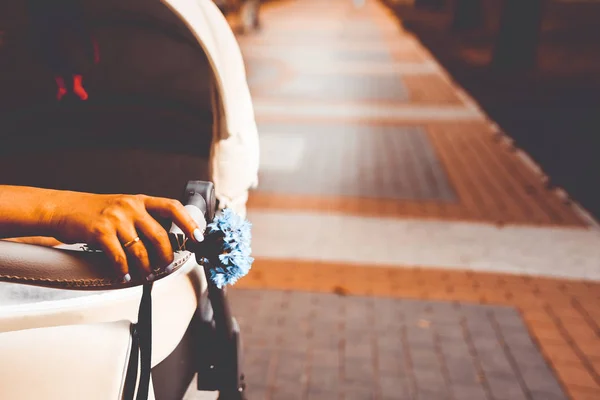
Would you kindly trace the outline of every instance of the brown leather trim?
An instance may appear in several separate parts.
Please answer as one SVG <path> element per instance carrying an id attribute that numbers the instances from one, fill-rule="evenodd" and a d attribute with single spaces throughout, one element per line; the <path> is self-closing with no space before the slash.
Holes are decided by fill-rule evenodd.
<path id="1" fill-rule="evenodd" d="M 86 290 L 102 290 L 117 289 L 135 286 L 145 283 L 144 277 L 134 277 L 130 283 L 123 282 L 122 277 L 118 276 L 107 260 L 103 253 L 67 250 L 0 240 L 0 281 L 18 283 L 55 288 Z M 172 272 L 178 269 L 193 255 L 188 252 L 176 252 Z M 154 272 L 157 279 L 168 275 L 165 271 Z"/>

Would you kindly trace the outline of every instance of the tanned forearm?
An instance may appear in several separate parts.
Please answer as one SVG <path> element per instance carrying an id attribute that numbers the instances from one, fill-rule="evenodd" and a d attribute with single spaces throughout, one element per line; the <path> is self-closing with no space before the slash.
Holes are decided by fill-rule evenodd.
<path id="1" fill-rule="evenodd" d="M 56 206 L 56 202 L 61 196 L 61 191 L 29 187 L 0 185 L 0 238 L 7 238 L 37 236 L 43 236 L 52 237 L 54 233 L 51 224 L 53 214 Z"/>
<path id="2" fill-rule="evenodd" d="M 167 218 L 177 225 L 187 237 L 201 242 L 206 225 L 206 220 L 195 221 L 180 202 L 171 199 L 139 195 L 109 194 L 97 194 L 63 191 L 26 187 L 0 185 L 0 238 L 17 238 L 20 242 L 25 237 L 33 237 L 34 243 L 41 244 L 39 237 L 55 238 L 63 243 L 87 243 L 101 248 L 118 271 L 123 274 L 123 280 L 132 279 L 129 275 L 129 258 L 134 258 L 136 267 L 151 275 L 154 266 L 165 267 L 173 261 L 173 250 L 168 234 L 155 218 L 154 215 Z M 135 247 L 125 246 L 126 242 L 133 242 Z"/>

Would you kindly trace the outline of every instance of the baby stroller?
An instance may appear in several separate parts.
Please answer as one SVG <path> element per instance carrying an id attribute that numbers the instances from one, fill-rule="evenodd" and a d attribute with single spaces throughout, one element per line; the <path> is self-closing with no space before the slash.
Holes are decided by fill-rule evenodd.
<path id="1" fill-rule="evenodd" d="M 25 0 L 0 0 L 0 71 L 0 183 L 102 193 L 137 193 L 174 198 L 201 205 L 207 220 L 212 219 L 217 208 L 229 207 L 244 216 L 248 190 L 257 183 L 258 137 L 241 55 L 234 37 L 218 8 L 209 0 L 80 0 L 101 52 L 101 63 L 82 71 L 88 100 L 65 97 L 57 102 L 52 74 L 37 59 L 30 40 L 30 22 Z M 199 390 L 219 391 L 221 399 L 244 398 L 239 358 L 239 331 L 229 310 L 225 293 L 207 280 L 205 272 L 190 251 L 176 252 L 173 272 L 154 282 L 152 292 L 138 281 L 127 285 L 111 281 L 96 252 L 78 249 L 52 248 L 0 241 L 0 399 L 133 399 L 181 399 L 195 375 Z"/>

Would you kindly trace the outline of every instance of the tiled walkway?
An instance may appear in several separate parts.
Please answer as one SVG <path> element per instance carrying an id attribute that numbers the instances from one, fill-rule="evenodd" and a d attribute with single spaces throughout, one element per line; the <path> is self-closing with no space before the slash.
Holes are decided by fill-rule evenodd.
<path id="1" fill-rule="evenodd" d="M 453 399 L 484 400 L 488 398 L 512 400 L 528 399 L 545 400 L 567 399 L 564 392 L 533 341 L 519 313 L 512 307 L 479 305 L 432 301 L 389 299 L 374 297 L 338 296 L 331 294 L 275 291 L 263 292 L 239 290 L 232 294 L 233 305 L 240 314 L 240 325 L 245 334 L 246 374 L 250 397 L 256 398 L 309 399 L 395 399 Z"/>
<path id="2" fill-rule="evenodd" d="M 250 197 L 249 217 L 254 224 L 254 250 L 257 260 L 251 273 L 238 283 L 232 295 L 245 335 L 250 399 L 470 399 L 587 400 L 600 398 L 600 234 L 597 223 L 559 190 L 548 190 L 543 173 L 481 112 L 473 100 L 460 89 L 413 36 L 403 30 L 391 13 L 375 0 L 356 10 L 351 0 L 280 0 L 264 6 L 262 33 L 240 37 L 261 135 L 261 185 Z"/>

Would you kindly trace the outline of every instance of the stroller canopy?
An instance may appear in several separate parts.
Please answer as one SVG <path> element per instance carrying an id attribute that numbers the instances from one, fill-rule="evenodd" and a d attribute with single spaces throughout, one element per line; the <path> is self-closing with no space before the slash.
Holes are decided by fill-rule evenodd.
<path id="1" fill-rule="evenodd" d="M 34 46 L 34 36 L 40 33 L 39 20 L 32 17 L 31 0 L 0 0 L 0 139 L 3 143 L 0 162 L 0 183 L 24 184 L 104 192 L 139 192 L 172 197 L 179 196 L 183 185 L 177 184 L 165 191 L 157 187 L 156 181 L 166 181 L 176 176 L 177 183 L 193 179 L 209 179 L 214 181 L 220 206 L 230 206 L 243 213 L 248 189 L 257 183 L 258 141 L 255 121 L 242 58 L 236 41 L 224 17 L 211 0 L 82 0 L 78 2 L 62 0 L 38 0 L 64 7 L 71 3 L 81 5 L 87 26 L 99 47 L 100 63 L 85 63 L 78 69 L 90 98 L 86 101 L 56 101 L 55 72 L 43 60 L 44 49 Z M 30 166 L 33 158 L 38 167 Z M 98 186 L 98 179 L 107 181 Z"/>

